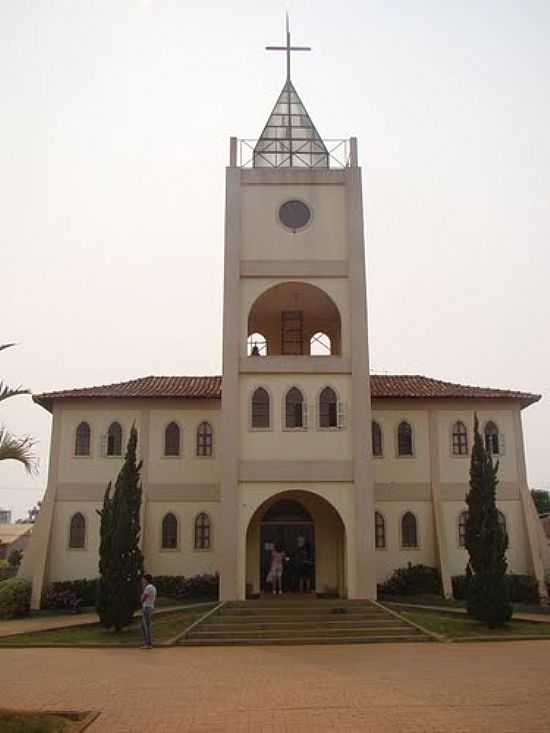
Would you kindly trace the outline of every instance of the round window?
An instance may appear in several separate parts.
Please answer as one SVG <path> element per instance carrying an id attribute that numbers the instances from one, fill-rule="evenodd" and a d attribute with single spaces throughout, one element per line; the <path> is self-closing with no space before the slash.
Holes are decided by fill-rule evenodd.
<path id="1" fill-rule="evenodd" d="M 294 232 L 305 227 L 309 222 L 311 218 L 311 212 L 308 206 L 302 202 L 297 200 L 286 201 L 280 208 L 279 213 L 279 218 L 283 225 Z"/>

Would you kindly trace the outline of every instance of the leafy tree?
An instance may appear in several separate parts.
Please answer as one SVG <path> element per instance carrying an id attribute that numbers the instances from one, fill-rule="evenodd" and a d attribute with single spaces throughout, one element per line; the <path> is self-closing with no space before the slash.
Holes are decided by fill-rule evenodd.
<path id="1" fill-rule="evenodd" d="M 12 435 L 4 425 L 0 424 L 0 460 L 15 460 L 19 462 L 24 466 L 28 473 L 33 473 L 37 467 L 37 460 L 33 451 L 35 444 L 35 440 L 29 435 L 18 437 Z M 26 394 L 30 394 L 30 390 L 20 387 L 12 388 L 0 380 L 0 402 L 15 396 Z M 15 346 L 12 342 L 7 344 L 0 344 L 0 351 Z"/>
<path id="2" fill-rule="evenodd" d="M 111 497 L 112 485 L 109 481 L 104 497 L 103 508 L 97 513 L 101 516 L 100 533 L 98 594 L 96 608 L 102 625 L 106 628 L 114 628 L 118 632 L 129 624 L 139 605 L 139 584 L 143 571 L 143 556 L 139 547 L 140 529 L 139 519 L 142 491 L 140 477 L 142 462 L 136 461 L 137 429 L 132 426 L 124 462 L 116 481 L 114 492 Z"/>
<path id="3" fill-rule="evenodd" d="M 531 491 L 531 495 L 535 504 L 537 512 L 539 515 L 547 513 L 550 513 L 550 494 L 547 490 L 533 489 Z"/>
<path id="4" fill-rule="evenodd" d="M 470 470 L 470 490 L 466 497 L 468 508 L 468 516 L 466 524 L 465 544 L 469 554 L 469 561 L 466 571 L 468 577 L 467 588 L 467 601 L 468 613 L 491 628 L 502 626 L 512 617 L 512 607 L 509 601 L 506 573 L 507 565 L 505 554 L 508 543 L 506 532 L 500 525 L 495 501 L 498 482 L 498 462 L 494 466 L 490 454 L 486 451 L 479 430 L 479 423 L 476 413 L 474 427 L 474 443 L 472 451 Z"/>
<path id="5" fill-rule="evenodd" d="M 38 501 L 36 505 L 27 511 L 27 517 L 23 519 L 16 520 L 16 524 L 33 524 L 35 523 L 42 505 L 42 501 Z"/>

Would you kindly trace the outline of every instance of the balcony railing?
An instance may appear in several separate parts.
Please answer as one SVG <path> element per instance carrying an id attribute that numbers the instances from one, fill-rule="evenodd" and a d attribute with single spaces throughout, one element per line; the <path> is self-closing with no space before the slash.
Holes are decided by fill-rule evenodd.
<path id="1" fill-rule="evenodd" d="M 239 139 L 239 168 L 252 168 L 256 167 L 269 168 L 321 168 L 342 169 L 353 165 L 350 154 L 351 147 L 349 139 L 324 139 L 323 141 L 326 151 L 319 148 L 312 149 L 312 139 L 297 140 L 292 140 L 292 147 L 285 149 L 281 146 L 282 140 L 273 140 L 273 149 L 265 146 L 265 138 L 261 150 L 255 150 L 259 139 Z"/>

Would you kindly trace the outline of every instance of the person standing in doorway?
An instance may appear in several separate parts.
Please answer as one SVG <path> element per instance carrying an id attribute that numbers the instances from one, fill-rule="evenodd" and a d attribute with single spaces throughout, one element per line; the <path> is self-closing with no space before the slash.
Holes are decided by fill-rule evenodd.
<path id="1" fill-rule="evenodd" d="M 143 648 L 152 649 L 152 617 L 154 610 L 157 594 L 157 590 L 153 583 L 153 577 L 149 574 L 145 574 L 142 579 L 142 593 L 141 597 L 142 611 L 142 617 L 141 624 L 144 641 Z"/>
<path id="2" fill-rule="evenodd" d="M 271 563 L 270 570 L 268 574 L 268 579 L 272 584 L 273 594 L 282 594 L 282 580 L 284 565 L 287 558 L 281 543 L 277 543 L 272 551 L 271 558 Z"/>

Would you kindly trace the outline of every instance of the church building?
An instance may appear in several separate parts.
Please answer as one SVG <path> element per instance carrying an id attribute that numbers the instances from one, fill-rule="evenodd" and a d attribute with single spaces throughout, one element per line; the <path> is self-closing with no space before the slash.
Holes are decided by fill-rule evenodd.
<path id="1" fill-rule="evenodd" d="M 33 582 L 33 607 L 37 607 L 48 582 L 98 576 L 99 515 L 106 484 L 120 471 L 130 427 L 137 425 L 139 457 L 143 460 L 142 546 L 146 570 L 154 575 L 220 574 L 220 599 L 245 599 L 269 590 L 267 575 L 272 547 L 279 542 L 290 556 L 305 543 L 311 556 L 311 587 L 318 595 L 375 599 L 378 585 L 400 567 L 419 563 L 440 568 L 445 595 L 451 595 L 451 577 L 463 574 L 467 559 L 464 534 L 474 412 L 478 415 L 487 448 L 499 461 L 498 510 L 509 539 L 509 571 L 536 576 L 542 590 L 547 546 L 527 485 L 521 411 L 540 398 L 528 393 L 455 384 L 417 375 L 371 375 L 369 371 L 362 186 L 357 140 L 326 141 L 321 138 L 290 78 L 290 55 L 293 50 L 287 30 L 287 79 L 260 137 L 254 144 L 231 137 L 226 180 L 223 345 L 223 376 L 149 376 L 117 384 L 37 394 L 33 400 L 53 416 L 47 491 L 20 573 Z"/>

